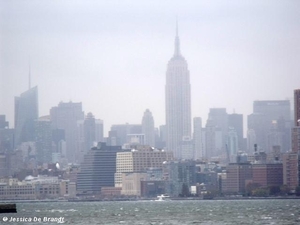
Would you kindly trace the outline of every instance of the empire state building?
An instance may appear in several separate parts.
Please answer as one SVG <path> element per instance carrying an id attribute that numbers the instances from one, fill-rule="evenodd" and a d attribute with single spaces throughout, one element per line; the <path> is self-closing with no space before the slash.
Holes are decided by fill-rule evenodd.
<path id="1" fill-rule="evenodd" d="M 166 109 L 166 117 L 167 139 L 167 151 L 173 151 L 175 158 L 179 159 L 186 158 L 190 158 L 191 156 L 186 157 L 186 153 L 190 151 L 190 147 L 185 147 L 188 146 L 184 143 L 190 143 L 191 133 L 191 92 L 189 72 L 187 63 L 185 59 L 180 52 L 180 43 L 178 33 L 178 26 L 176 26 L 175 49 L 173 56 L 168 63 L 166 75 L 165 97 Z"/>

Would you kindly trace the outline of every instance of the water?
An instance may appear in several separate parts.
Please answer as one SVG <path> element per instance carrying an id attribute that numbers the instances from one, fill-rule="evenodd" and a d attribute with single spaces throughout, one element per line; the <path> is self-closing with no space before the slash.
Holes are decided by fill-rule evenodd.
<path id="1" fill-rule="evenodd" d="M 62 202 L 40 203 L 17 203 L 18 214 L 0 214 L 0 224 L 44 224 L 43 218 L 53 219 L 62 217 L 64 221 L 47 222 L 53 224 L 58 224 L 58 222 L 64 222 L 64 224 L 90 225 L 97 224 L 114 225 L 112 224 L 133 225 L 177 225 L 193 224 L 198 225 L 227 225 L 236 224 L 240 225 L 253 224 L 283 224 L 285 225 L 300 224 L 300 200 L 293 199 L 291 200 L 229 200 L 169 201 L 160 202 L 152 201 L 111 202 Z M 20 219 L 25 218 L 29 218 L 37 220 L 40 218 L 42 222 L 3 222 L 3 217 L 7 217 L 9 221 L 11 217 Z"/>

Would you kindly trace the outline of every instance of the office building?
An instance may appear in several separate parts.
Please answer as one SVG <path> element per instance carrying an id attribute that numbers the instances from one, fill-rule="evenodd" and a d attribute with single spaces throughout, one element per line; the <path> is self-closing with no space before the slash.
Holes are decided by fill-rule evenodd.
<path id="1" fill-rule="evenodd" d="M 279 162 L 275 163 L 256 163 L 252 164 L 252 181 L 253 183 L 258 184 L 262 187 L 281 186 L 283 185 L 283 164 Z"/>
<path id="2" fill-rule="evenodd" d="M 116 172 L 116 159 L 117 153 L 123 151 L 121 146 L 108 146 L 104 143 L 99 142 L 97 146 L 92 148 L 84 157 L 84 159 L 81 165 L 81 169 L 77 176 L 77 193 L 80 195 L 101 195 L 101 187 L 113 187 L 115 184 L 114 179 L 114 175 Z"/>
<path id="3" fill-rule="evenodd" d="M 295 190 L 295 189 L 298 185 L 298 153 L 288 152 L 289 153 L 285 153 L 282 155 L 283 173 L 283 184 L 288 186 L 291 190 Z"/>
<path id="4" fill-rule="evenodd" d="M 230 163 L 226 168 L 226 179 L 222 181 L 222 189 L 223 193 L 240 194 L 244 194 L 246 190 L 246 185 L 248 181 L 251 181 L 252 177 L 252 166 L 253 165 L 248 162 L 244 163 Z"/>
<path id="5" fill-rule="evenodd" d="M 268 153 L 271 152 L 273 146 L 278 144 L 278 140 L 274 141 L 274 137 L 283 136 L 280 145 L 283 152 L 289 151 L 291 146 L 290 142 L 291 134 L 291 129 L 290 106 L 290 102 L 287 100 L 269 100 L 267 101 L 254 101 L 253 106 L 253 114 L 248 116 L 248 129 L 253 129 L 256 134 L 257 143 L 259 147 Z M 277 123 L 276 129 L 274 129 L 274 123 Z"/>
<path id="6" fill-rule="evenodd" d="M 14 129 L 10 129 L 9 127 L 9 123 L 6 119 L 5 115 L 0 115 L 0 153 L 9 152 L 13 151 L 14 147 Z"/>
<path id="7" fill-rule="evenodd" d="M 300 89 L 296 89 L 295 91 L 294 89 L 294 120 L 295 126 L 300 126 Z"/>
<path id="8" fill-rule="evenodd" d="M 149 168 L 162 168 L 163 161 L 168 161 L 173 159 L 173 153 L 171 152 L 156 149 L 152 147 L 140 145 L 132 145 L 128 147 L 130 147 L 131 151 L 121 152 L 117 153 L 116 165 L 115 182 L 115 187 L 122 187 L 122 173 L 142 172 L 147 170 Z"/>
<path id="9" fill-rule="evenodd" d="M 152 147 L 156 146 L 155 145 L 155 141 L 154 124 L 154 120 L 151 111 L 148 109 L 145 110 L 142 120 L 142 132 L 145 136 L 145 145 L 149 145 Z"/>
<path id="10" fill-rule="evenodd" d="M 170 196 L 178 197 L 182 192 L 184 188 L 182 186 L 186 186 L 189 190 L 192 185 L 195 185 L 196 181 L 196 165 L 195 161 L 189 160 L 185 160 L 183 161 L 174 161 L 164 162 L 163 167 L 163 172 L 164 180 L 166 181 L 166 185 L 165 187 L 166 193 Z"/>
<path id="11" fill-rule="evenodd" d="M 39 163 L 51 163 L 52 161 L 52 134 L 50 118 L 49 116 L 44 116 L 35 121 L 35 132 L 36 152 L 36 158 Z"/>
<path id="12" fill-rule="evenodd" d="M 84 113 L 82 110 L 82 103 L 75 103 L 71 102 L 63 103 L 65 102 L 60 102 L 57 107 L 52 107 L 50 111 L 50 117 L 52 128 L 53 129 L 63 129 L 65 133 L 66 149 L 66 157 L 69 163 L 75 163 L 75 162 L 79 163 L 79 158 L 77 158 L 78 154 L 77 141 L 77 121 L 79 120 L 83 120 L 84 118 Z"/>
<path id="13" fill-rule="evenodd" d="M 109 132 L 108 142 L 107 144 L 112 146 L 116 145 L 120 145 L 121 146 L 127 143 L 128 138 L 128 134 L 142 134 L 142 125 L 140 124 L 131 124 L 125 123 L 127 124 L 119 124 L 113 125 L 112 124 L 111 129 Z"/>
<path id="14" fill-rule="evenodd" d="M 232 114 L 228 114 L 228 127 L 234 128 L 235 132 L 236 131 L 238 138 L 238 150 L 245 150 L 245 147 L 243 143 L 243 115 L 241 114 L 234 113 Z"/>
<path id="15" fill-rule="evenodd" d="M 98 142 L 102 142 L 103 140 L 103 121 L 98 119 L 95 119 L 94 115 L 92 113 L 88 113 L 85 118 L 86 119 L 77 121 L 77 130 L 78 134 L 77 139 L 77 145 L 78 149 L 77 156 L 80 160 L 81 163 L 81 161 L 88 150 L 95 146 Z"/>
<path id="16" fill-rule="evenodd" d="M 180 46 L 178 33 L 178 29 L 176 27 L 175 48 L 174 55 L 170 60 L 168 64 L 166 75 L 165 95 L 166 111 L 167 142 L 167 150 L 173 152 L 175 158 L 180 159 L 182 158 L 181 146 L 180 145 L 181 141 L 188 137 L 191 138 L 191 94 L 190 79 L 188 67 L 187 63 L 185 59 L 181 54 L 180 50 Z"/>
<path id="17" fill-rule="evenodd" d="M 203 149 L 202 132 L 202 119 L 199 117 L 195 117 L 193 120 L 193 135 L 194 153 L 194 160 L 202 159 L 203 157 Z"/>
<path id="18" fill-rule="evenodd" d="M 37 87 L 33 87 L 23 93 L 18 97 L 15 97 L 15 145 L 16 147 L 22 143 L 23 142 L 34 141 L 35 137 L 35 130 L 34 121 L 38 119 L 38 89 Z"/>

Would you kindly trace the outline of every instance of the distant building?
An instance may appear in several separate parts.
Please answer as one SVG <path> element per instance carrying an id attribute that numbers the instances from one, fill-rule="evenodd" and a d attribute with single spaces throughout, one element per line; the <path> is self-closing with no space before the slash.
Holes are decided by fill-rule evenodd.
<path id="1" fill-rule="evenodd" d="M 35 122 L 35 137 L 36 147 L 37 161 L 41 163 L 51 163 L 52 161 L 52 135 L 51 124 L 49 116 L 44 116 L 46 117 L 41 117 L 37 120 Z"/>
<path id="2" fill-rule="evenodd" d="M 80 195 L 101 195 L 101 187 L 111 187 L 115 186 L 114 177 L 115 172 L 116 174 L 116 159 L 117 153 L 123 151 L 121 146 L 107 146 L 106 143 L 98 143 L 98 147 L 93 147 L 84 157 L 84 159 L 81 165 L 81 169 L 77 176 L 77 193 Z"/>
<path id="3" fill-rule="evenodd" d="M 19 97 L 15 97 L 15 146 L 19 145 L 23 142 L 34 141 L 35 137 L 35 130 L 34 121 L 38 119 L 38 89 L 37 87 L 33 87 L 28 90 L 20 95 Z"/>
<path id="4" fill-rule="evenodd" d="M 103 121 L 98 119 L 95 119 L 94 115 L 92 113 L 88 113 L 85 119 L 77 121 L 77 130 L 78 134 L 77 138 L 78 148 L 77 157 L 79 157 L 79 162 L 82 162 L 81 161 L 88 150 L 92 148 L 96 143 L 104 141 L 103 140 Z"/>
<path id="5" fill-rule="evenodd" d="M 128 134 L 142 134 L 142 125 L 140 124 L 131 124 L 125 123 L 127 124 L 121 124 L 113 125 L 112 124 L 111 129 L 109 132 L 108 142 L 107 144 L 112 146 L 116 146 L 117 145 L 121 146 L 127 143 L 127 138 Z"/>
<path id="6" fill-rule="evenodd" d="M 238 152 L 239 147 L 238 144 L 238 135 L 235 129 L 236 128 L 230 127 L 228 132 L 227 141 L 227 150 L 229 154 L 230 160 L 230 162 L 235 162 L 235 158 Z"/>
<path id="7" fill-rule="evenodd" d="M 243 130 L 243 116 L 242 114 L 238 114 L 234 113 L 232 114 L 228 114 L 228 125 L 229 129 L 230 127 L 234 128 L 237 134 L 238 138 L 238 150 L 246 150 L 244 149 L 243 140 L 243 135 L 244 137 Z"/>
<path id="8" fill-rule="evenodd" d="M 166 182 L 166 192 L 168 195 L 178 197 L 182 192 L 184 184 L 189 190 L 191 186 L 195 184 L 196 180 L 196 165 L 195 161 L 168 161 L 170 162 L 165 162 L 163 165 L 163 169 L 164 179 Z"/>
<path id="9" fill-rule="evenodd" d="M 258 184 L 262 187 L 278 186 L 282 186 L 283 184 L 283 167 L 282 163 L 277 162 L 279 163 L 262 163 L 264 164 L 257 163 L 259 164 L 254 163 L 252 166 L 252 171 L 253 176 L 252 178 L 252 182 Z"/>
<path id="10" fill-rule="evenodd" d="M 84 113 L 82 110 L 82 103 L 78 103 L 68 102 L 69 103 L 60 102 L 58 106 L 54 107 L 51 108 L 50 113 L 50 117 L 52 128 L 53 129 L 63 129 L 65 133 L 66 149 L 66 159 L 67 157 L 69 163 L 72 163 L 79 162 L 79 158 L 76 158 L 77 146 L 77 121 L 79 120 L 83 120 L 84 118 Z"/>
<path id="11" fill-rule="evenodd" d="M 130 172 L 132 173 L 122 173 L 122 188 L 121 193 L 122 195 L 137 196 L 141 196 L 141 182 L 146 180 L 147 176 L 147 174 L 145 173 L 136 173 Z"/>
<path id="12" fill-rule="evenodd" d="M 9 123 L 6 119 L 5 115 L 0 115 L 0 153 L 3 152 L 10 152 L 14 150 L 14 129 L 10 129 L 9 127 Z"/>
<path id="13" fill-rule="evenodd" d="M 256 134 L 254 130 L 252 129 L 248 129 L 247 134 L 247 153 L 252 153 L 254 150 L 254 145 L 257 144 L 256 138 Z"/>
<path id="14" fill-rule="evenodd" d="M 294 89 L 294 122 L 295 126 L 300 126 L 300 89 L 296 89 L 295 91 Z"/>
<path id="15" fill-rule="evenodd" d="M 166 75 L 165 96 L 166 108 L 166 112 L 167 142 L 167 150 L 173 152 L 176 159 L 181 159 L 183 158 L 180 144 L 183 139 L 190 138 L 191 140 L 191 98 L 190 77 L 187 63 L 185 59 L 180 52 L 180 46 L 178 32 L 176 27 L 175 47 L 175 51 L 173 56 L 170 60 L 168 64 Z"/>
<path id="16" fill-rule="evenodd" d="M 291 190 L 295 190 L 295 189 L 298 185 L 298 153 L 290 152 L 286 153 L 284 153 L 282 157 L 283 171 L 283 184 L 288 186 Z"/>
<path id="17" fill-rule="evenodd" d="M 145 134 L 127 134 L 127 142 L 125 143 L 132 144 L 136 144 L 145 145 Z"/>
<path id="18" fill-rule="evenodd" d="M 244 194 L 246 190 L 246 182 L 252 179 L 252 164 L 248 163 L 230 163 L 226 168 L 226 179 L 222 181 L 222 191 L 223 193 L 234 194 Z"/>
<path id="19" fill-rule="evenodd" d="M 115 182 L 115 187 L 122 187 L 122 173 L 126 173 L 145 172 L 149 168 L 163 168 L 163 161 L 168 161 L 173 159 L 173 153 L 167 151 L 155 149 L 151 147 L 147 146 L 137 145 L 131 145 L 131 151 L 121 152 L 117 153 L 116 165 Z"/>
<path id="20" fill-rule="evenodd" d="M 193 134 L 193 141 L 194 147 L 193 145 L 194 151 L 194 160 L 202 159 L 203 157 L 203 149 L 202 132 L 202 119 L 199 117 L 195 117 L 193 120 L 194 133 Z"/>
<path id="21" fill-rule="evenodd" d="M 144 144 L 146 145 L 150 145 L 152 147 L 156 146 L 155 145 L 155 141 L 154 124 L 154 120 L 151 112 L 148 108 L 144 113 L 142 120 L 142 131 L 145 136 L 145 140 Z"/>
<path id="22" fill-rule="evenodd" d="M 272 142 L 279 136 L 281 136 L 282 142 L 280 145 L 283 152 L 289 151 L 291 146 L 290 144 L 291 130 L 290 130 L 292 125 L 290 115 L 290 100 L 268 100 L 266 101 L 254 101 L 253 106 L 253 114 L 248 116 L 248 129 L 253 129 L 256 134 L 257 142 L 258 146 L 268 153 L 271 151 L 273 145 Z M 275 130 L 274 128 L 274 122 L 278 124 Z M 273 139 L 270 142 L 270 138 Z M 277 143 L 274 144 L 277 145 Z"/>

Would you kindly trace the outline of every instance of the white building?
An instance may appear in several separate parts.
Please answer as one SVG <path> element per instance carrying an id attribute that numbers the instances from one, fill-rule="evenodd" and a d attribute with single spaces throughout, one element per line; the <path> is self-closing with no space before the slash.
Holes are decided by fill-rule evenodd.
<path id="1" fill-rule="evenodd" d="M 182 150 L 180 144 L 184 137 L 191 137 L 191 92 L 189 72 L 187 63 L 185 59 L 180 52 L 180 45 L 177 26 L 176 28 L 175 47 L 175 51 L 173 56 L 170 60 L 168 64 L 166 75 L 165 97 L 166 107 L 166 116 L 167 138 L 167 150 L 174 152 L 174 157 L 178 159 L 182 159 Z"/>

